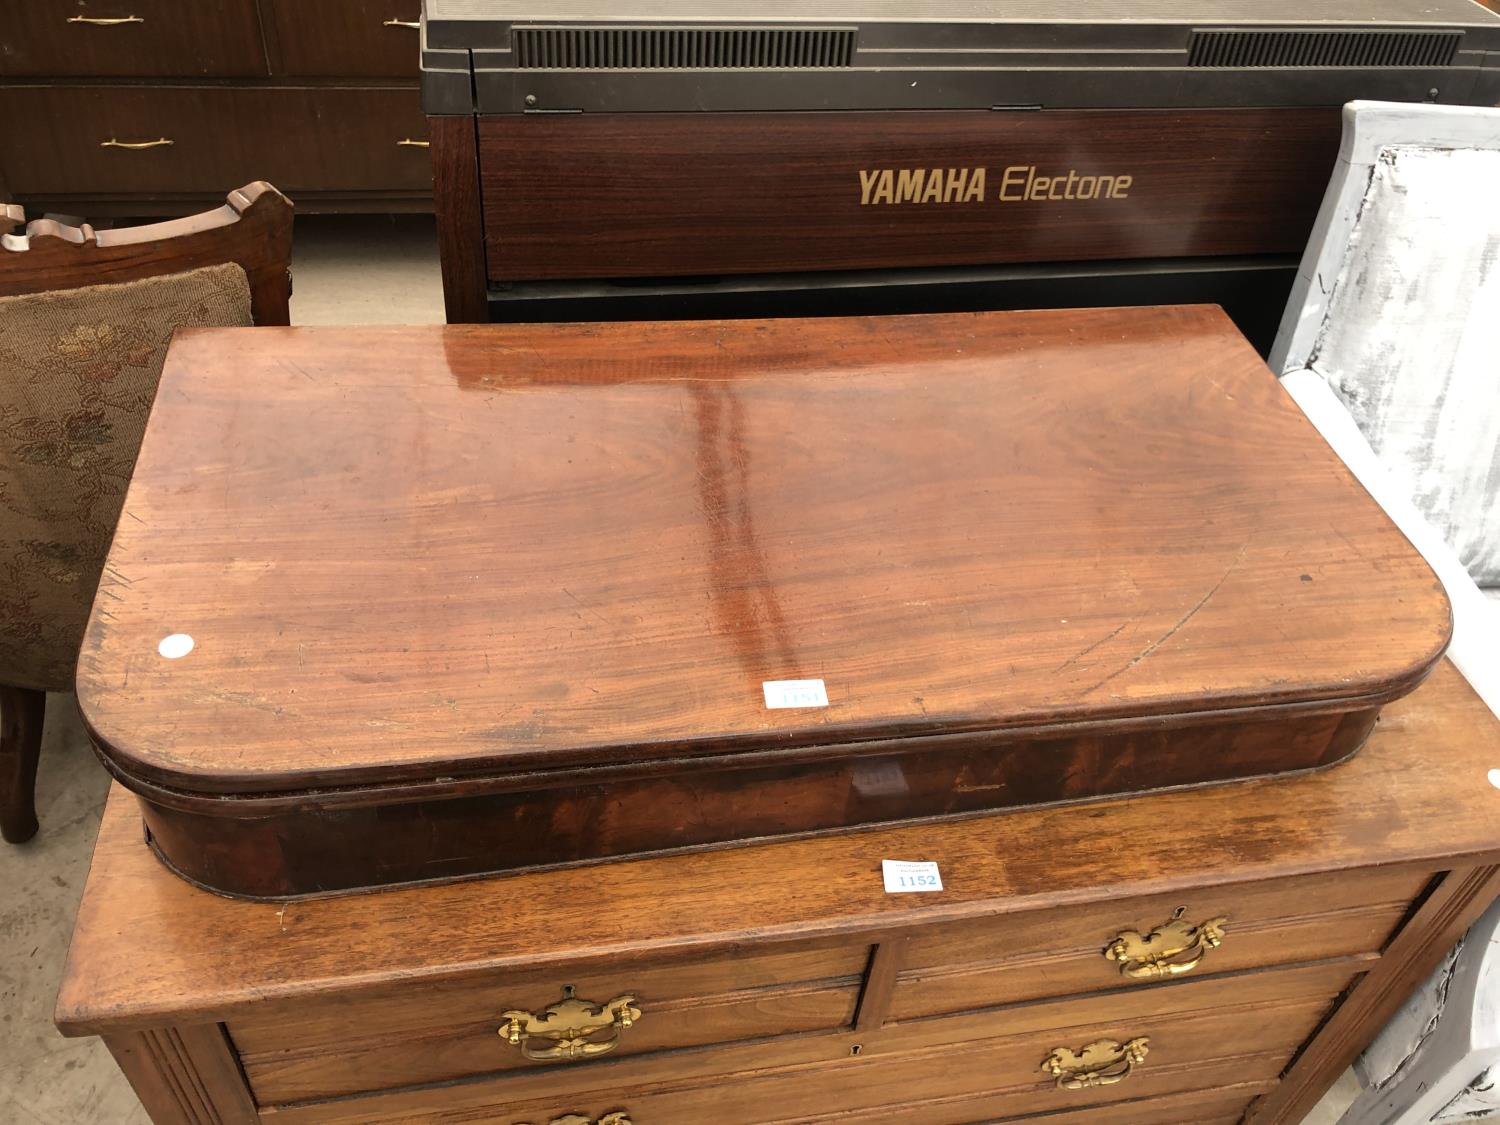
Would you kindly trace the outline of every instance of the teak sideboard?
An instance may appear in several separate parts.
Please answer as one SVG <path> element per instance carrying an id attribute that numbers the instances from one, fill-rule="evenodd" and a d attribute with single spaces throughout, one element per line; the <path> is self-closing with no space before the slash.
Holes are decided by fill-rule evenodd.
<path id="1" fill-rule="evenodd" d="M 717 851 L 284 904 L 224 900 L 190 886 L 161 867 L 144 844 L 135 800 L 117 788 L 106 812 L 56 1010 L 68 1035 L 101 1034 L 158 1125 L 372 1125 L 383 1122 L 498 1122 L 507 1125 L 758 1125 L 843 1119 L 928 1125 L 1045 1117 L 1047 1125 L 1294 1124 L 1500 889 L 1500 794 L 1486 776 L 1500 761 L 1500 724 L 1446 661 L 1415 694 L 1387 707 L 1366 747 L 1343 765 L 1298 776 Z M 882 859 L 936 861 L 944 887 L 937 893 L 886 894 Z"/>

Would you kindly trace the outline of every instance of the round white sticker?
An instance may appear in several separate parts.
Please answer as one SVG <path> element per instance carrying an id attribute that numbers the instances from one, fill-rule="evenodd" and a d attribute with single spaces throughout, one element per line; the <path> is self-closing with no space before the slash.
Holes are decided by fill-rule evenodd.
<path id="1" fill-rule="evenodd" d="M 189 635 L 181 633 L 175 633 L 165 637 L 159 642 L 158 651 L 161 656 L 168 659 L 178 659 L 190 653 L 194 647 L 194 639 Z"/>

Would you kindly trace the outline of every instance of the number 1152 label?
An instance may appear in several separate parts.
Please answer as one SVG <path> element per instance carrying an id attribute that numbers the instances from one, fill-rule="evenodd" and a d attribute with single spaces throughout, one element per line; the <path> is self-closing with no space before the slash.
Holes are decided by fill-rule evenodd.
<path id="1" fill-rule="evenodd" d="M 882 869 L 885 891 L 891 893 L 934 892 L 943 890 L 940 873 L 936 862 L 882 860 Z"/>

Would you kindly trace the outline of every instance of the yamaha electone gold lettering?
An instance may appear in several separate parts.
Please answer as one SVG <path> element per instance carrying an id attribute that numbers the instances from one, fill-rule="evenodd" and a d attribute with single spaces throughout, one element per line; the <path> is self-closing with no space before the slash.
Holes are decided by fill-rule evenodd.
<path id="1" fill-rule="evenodd" d="M 449 320 L 797 314 L 1201 300 L 1222 302 L 1260 340 L 1272 329 L 1337 155 L 1341 105 L 1356 98 L 1486 104 L 1500 100 L 1500 16 L 1469 0 L 1027 0 L 732 3 L 728 0 L 642 0 L 628 7 L 564 0 L 427 0 L 423 26 L 424 104 L 431 118 Z"/>

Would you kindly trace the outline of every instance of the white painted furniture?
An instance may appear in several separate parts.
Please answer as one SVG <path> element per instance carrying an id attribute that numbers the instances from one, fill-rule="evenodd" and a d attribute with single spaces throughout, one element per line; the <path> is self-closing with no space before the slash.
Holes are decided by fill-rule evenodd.
<path id="1" fill-rule="evenodd" d="M 1356 102 L 1346 108 L 1343 148 L 1270 359 L 1284 385 L 1337 452 L 1436 569 L 1454 605 L 1453 661 L 1493 710 L 1500 714 L 1500 603 L 1488 600 L 1470 575 L 1500 583 L 1500 110 Z M 1496 904 L 1365 1053 L 1356 1071 L 1365 1087 L 1339 1125 L 1410 1125 L 1500 1117 L 1500 910 Z M 1471 784 L 1495 787 L 1500 817 L 1500 751 L 1496 747 L 1495 769 Z"/>
<path id="2" fill-rule="evenodd" d="M 1346 108 L 1342 150 L 1271 357 L 1274 371 L 1314 369 L 1329 383 L 1370 443 L 1481 585 L 1500 585 L 1500 236 L 1500 109 L 1355 102 Z"/>

